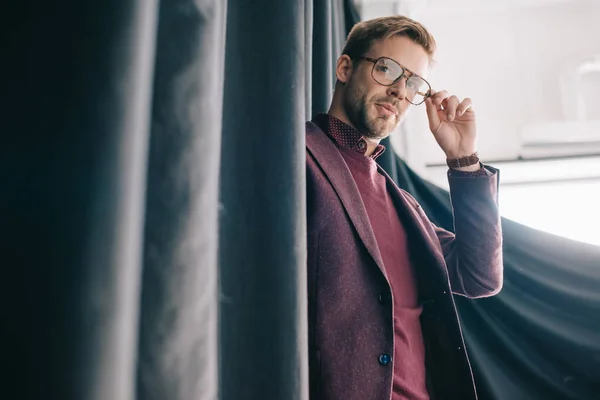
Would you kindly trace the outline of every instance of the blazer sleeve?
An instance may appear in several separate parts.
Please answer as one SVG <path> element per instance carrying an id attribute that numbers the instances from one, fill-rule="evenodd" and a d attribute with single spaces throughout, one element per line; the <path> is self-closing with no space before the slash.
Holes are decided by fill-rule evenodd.
<path id="1" fill-rule="evenodd" d="M 503 284 L 503 268 L 501 220 L 498 208 L 498 198 L 499 170 L 485 165 L 486 175 L 482 176 L 471 176 L 460 174 L 449 174 L 450 194 L 453 210 L 455 234 L 436 226 L 434 228 L 440 242 L 448 269 L 450 282 L 453 293 L 471 298 L 479 298 L 492 296 L 500 292 Z"/>

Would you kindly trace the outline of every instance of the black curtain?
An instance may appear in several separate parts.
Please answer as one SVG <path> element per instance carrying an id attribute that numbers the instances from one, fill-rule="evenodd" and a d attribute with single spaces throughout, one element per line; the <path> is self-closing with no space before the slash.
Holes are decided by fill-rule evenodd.
<path id="1" fill-rule="evenodd" d="M 261 8 L 254 2 L 242 1 L 229 3 L 227 21 L 227 41 L 223 111 L 223 133 L 221 175 L 221 202 L 219 236 L 219 252 L 221 271 L 221 369 L 221 399 L 301 399 L 307 397 L 308 365 L 305 254 L 306 241 L 304 169 L 304 141 L 306 69 L 310 67 L 306 60 L 305 7 L 302 1 L 265 2 Z"/>
<path id="2" fill-rule="evenodd" d="M 134 399 L 138 327 L 148 149 L 157 18 L 157 1 L 107 0 L 102 2 L 78 1 L 45 2 L 39 1 L 11 2 L 3 6 L 0 24 L 2 32 L 2 77 L 0 130 L 3 139 L 0 151 L 0 263 L 3 274 L 1 284 L 2 383 L 0 397 L 7 399 Z"/>
<path id="3" fill-rule="evenodd" d="M 503 218 L 505 276 L 503 289 L 499 295 L 488 299 L 471 300 L 456 296 L 466 342 L 473 368 L 480 399 L 600 399 L 600 247 L 580 243 L 535 230 Z M 449 193 L 420 178 L 399 157 L 388 151 L 386 158 L 382 158 L 382 163 L 400 186 L 416 197 L 432 221 L 438 225 L 452 231 L 453 225 Z"/>
<path id="4" fill-rule="evenodd" d="M 0 261 L 4 273 L 1 286 L 3 363 L 1 397 L 12 399 L 263 399 L 267 398 L 306 399 L 308 394 L 305 258 L 304 122 L 316 110 L 326 110 L 333 87 L 333 64 L 345 37 L 346 15 L 353 7 L 351 0 L 310 1 L 181 0 L 151 1 L 127 0 L 42 2 L 33 0 L 11 4 L 0 16 L 3 35 L 1 131 L 7 139 L 0 148 Z M 323 86 L 311 85 L 313 75 Z"/>

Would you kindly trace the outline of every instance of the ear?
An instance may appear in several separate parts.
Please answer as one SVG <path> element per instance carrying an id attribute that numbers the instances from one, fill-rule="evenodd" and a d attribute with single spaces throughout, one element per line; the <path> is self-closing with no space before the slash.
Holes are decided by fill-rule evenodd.
<path id="1" fill-rule="evenodd" d="M 353 64 L 351 59 L 348 55 L 344 54 L 338 58 L 336 68 L 336 77 L 339 82 L 343 83 L 347 83 L 349 79 L 352 74 L 353 68 Z"/>

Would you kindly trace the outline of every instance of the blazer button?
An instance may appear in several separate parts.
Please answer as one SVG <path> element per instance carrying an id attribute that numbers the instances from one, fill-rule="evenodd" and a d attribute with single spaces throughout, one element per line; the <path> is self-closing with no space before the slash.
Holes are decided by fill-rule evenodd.
<path id="1" fill-rule="evenodd" d="M 382 365 L 388 365 L 391 361 L 392 359 L 390 355 L 384 353 L 379 356 L 379 363 Z"/>
<path id="2" fill-rule="evenodd" d="M 390 294 L 388 293 L 381 293 L 378 297 L 378 301 L 382 304 L 386 304 L 390 302 Z"/>

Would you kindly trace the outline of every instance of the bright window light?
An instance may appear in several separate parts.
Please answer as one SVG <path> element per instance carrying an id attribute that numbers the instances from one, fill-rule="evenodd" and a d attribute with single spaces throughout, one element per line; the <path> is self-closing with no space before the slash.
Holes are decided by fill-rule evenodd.
<path id="1" fill-rule="evenodd" d="M 533 228 L 571 239 L 600 246 L 600 179 L 594 180 L 551 182 L 511 185 L 501 185 L 499 197 L 501 215 L 505 217 Z"/>

